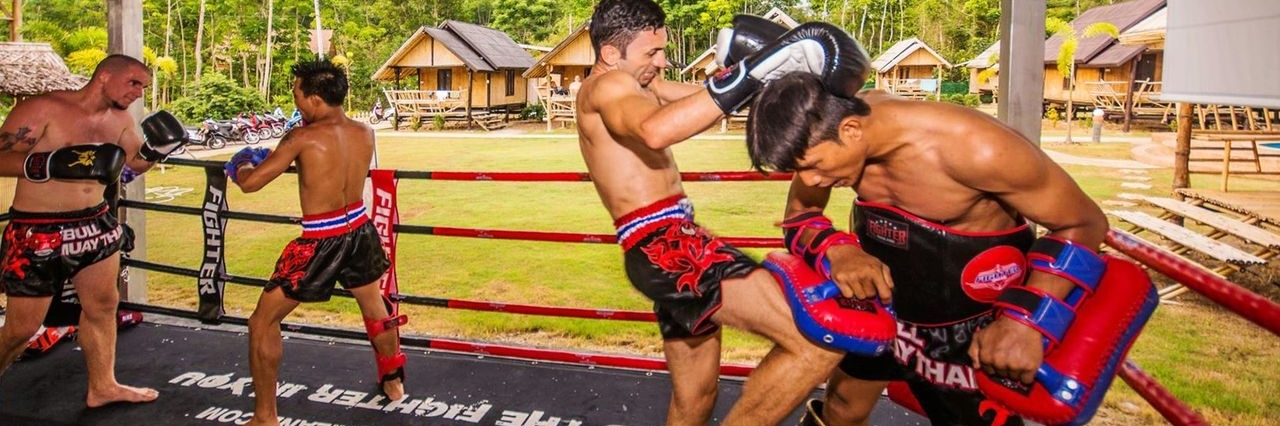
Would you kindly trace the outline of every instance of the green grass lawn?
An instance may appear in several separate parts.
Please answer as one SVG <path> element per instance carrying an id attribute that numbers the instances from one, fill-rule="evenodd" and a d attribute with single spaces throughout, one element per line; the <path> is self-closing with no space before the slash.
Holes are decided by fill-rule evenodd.
<path id="1" fill-rule="evenodd" d="M 397 262 L 401 292 L 415 295 L 532 304 L 649 311 L 651 303 L 629 286 L 621 267 L 621 251 L 616 245 L 554 243 L 412 235 L 400 235 Z M 1191 296 L 1186 304 L 1161 306 L 1130 356 L 1214 424 L 1261 425 L 1280 415 L 1280 396 L 1274 391 L 1280 378 L 1280 339 Z M 406 224 L 513 230 L 613 233 L 612 224 L 590 183 L 451 182 L 401 179 L 398 188 L 401 221 Z M 419 307 L 401 307 L 413 316 L 408 332 L 433 336 L 560 348 L 660 356 L 660 341 L 655 325 L 647 323 L 552 318 Z M 405 170 L 466 171 L 585 171 L 572 133 L 561 139 L 440 139 L 380 137 L 381 167 Z M 721 183 L 688 181 L 684 187 L 697 207 L 698 220 L 721 236 L 775 236 L 787 190 L 786 182 Z M 266 278 L 283 246 L 300 232 L 296 226 L 231 221 L 225 249 L 229 274 Z M 147 211 L 148 260 L 191 268 L 200 266 L 202 236 L 199 217 Z M 674 149 L 682 171 L 742 171 L 750 168 L 742 141 L 700 140 L 679 145 Z M 1123 189 L 1124 174 L 1114 169 L 1080 166 L 1065 167 L 1099 203 L 1122 192 L 1168 196 L 1172 171 L 1165 169 L 1150 170 L 1152 190 Z M 298 215 L 296 180 L 288 174 L 258 193 L 248 195 L 231 188 L 228 203 L 234 211 Z M 1096 424 L 1161 424 L 1161 418 L 1118 379 Z M 193 310 L 197 302 L 194 279 L 151 272 L 149 282 L 150 303 Z M 361 323 L 354 301 L 338 298 L 331 302 L 305 305 L 290 320 L 358 328 Z M 148 187 L 196 188 L 169 203 L 197 207 L 203 201 L 204 173 L 187 166 L 148 175 Z M 730 331 L 725 338 L 726 362 L 755 363 L 768 350 L 766 341 Z M 1085 157 L 1128 158 L 1128 144 L 1047 144 L 1045 148 Z M 230 284 L 226 295 L 229 315 L 248 316 L 259 290 Z M 840 191 L 833 195 L 831 216 L 842 219 L 853 197 L 852 191 Z M 1274 188 L 1274 182 L 1241 178 L 1233 180 L 1233 189 Z M 1194 186 L 1210 188 L 1217 184 L 1212 178 L 1193 178 Z M 760 258 L 768 250 L 747 250 Z"/>

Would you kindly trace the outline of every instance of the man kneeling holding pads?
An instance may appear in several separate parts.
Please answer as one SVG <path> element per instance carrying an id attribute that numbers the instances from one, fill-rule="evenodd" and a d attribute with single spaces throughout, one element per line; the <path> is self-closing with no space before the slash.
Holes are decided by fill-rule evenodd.
<path id="1" fill-rule="evenodd" d="M 1114 367 L 1153 308 L 1154 293 L 1146 276 L 1127 263 L 1095 254 L 1109 227 L 1100 209 L 1055 162 L 1015 131 L 986 114 L 951 104 L 906 100 L 877 90 L 850 97 L 831 93 L 812 75 L 792 73 L 771 82 L 754 101 L 747 127 L 748 148 L 754 167 L 794 173 L 783 225 L 789 250 L 835 282 L 846 298 L 878 298 L 897 313 L 898 331 L 893 350 L 872 358 L 850 353 L 830 379 L 825 404 L 811 400 L 805 424 L 864 425 L 888 382 L 904 379 L 933 425 L 1021 424 L 1021 418 L 1006 418 L 1004 407 L 1052 424 L 1088 420 L 1114 374 Z M 822 213 L 835 187 L 849 187 L 858 194 L 851 215 L 853 233 L 838 232 Z M 1101 391 L 1077 395 L 1068 408 L 1047 417 L 1024 409 L 1055 404 L 1048 394 L 1073 386 Z M 1075 336 L 1103 336 L 1101 348 L 1072 360 L 1060 356 L 1085 345 Z M 1020 401 L 992 386 L 1031 388 L 1046 398 Z M 1028 222 L 1044 226 L 1050 233 L 1037 240 Z M 1126 299 L 1116 292 L 1137 294 Z"/>

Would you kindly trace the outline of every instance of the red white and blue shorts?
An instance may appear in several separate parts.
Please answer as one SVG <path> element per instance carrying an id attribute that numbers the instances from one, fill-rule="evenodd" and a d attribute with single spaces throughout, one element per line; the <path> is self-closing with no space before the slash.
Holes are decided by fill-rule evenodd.
<path id="1" fill-rule="evenodd" d="M 316 302 L 329 300 L 334 287 L 339 282 L 346 290 L 374 283 L 388 270 L 390 263 L 376 230 L 366 214 L 366 210 L 362 203 L 354 203 L 342 209 L 322 214 L 303 216 L 303 235 L 288 244 L 279 259 L 265 291 L 279 287 L 288 298 L 301 302 Z"/>
<path id="2" fill-rule="evenodd" d="M 721 281 L 746 275 L 760 265 L 735 248 L 724 243 L 694 222 L 692 205 L 684 195 L 676 195 L 656 202 L 622 216 L 615 221 L 619 244 L 623 247 L 625 268 L 631 284 L 654 302 L 654 309 L 664 340 L 705 335 L 717 331 L 718 325 L 708 320 L 721 306 Z"/>

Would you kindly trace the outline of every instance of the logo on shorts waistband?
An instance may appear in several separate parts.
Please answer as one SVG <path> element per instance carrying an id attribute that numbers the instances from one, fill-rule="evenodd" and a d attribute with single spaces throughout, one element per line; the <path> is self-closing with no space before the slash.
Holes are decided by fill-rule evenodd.
<path id="1" fill-rule="evenodd" d="M 868 213 L 866 222 L 867 232 L 869 236 L 882 243 L 904 250 L 908 249 L 909 235 L 909 227 L 907 223 L 886 218 L 872 213 Z"/>

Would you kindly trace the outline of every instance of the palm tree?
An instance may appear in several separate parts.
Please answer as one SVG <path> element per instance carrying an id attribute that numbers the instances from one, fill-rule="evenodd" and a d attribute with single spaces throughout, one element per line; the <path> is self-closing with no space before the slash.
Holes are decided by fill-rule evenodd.
<path id="1" fill-rule="evenodd" d="M 1060 73 L 1068 78 L 1068 92 L 1066 110 L 1067 133 L 1065 141 L 1072 144 L 1072 121 L 1074 108 L 1073 101 L 1075 85 L 1075 55 L 1079 40 L 1076 32 L 1070 23 L 1050 16 L 1046 21 L 1046 30 L 1054 34 L 1061 35 L 1063 39 L 1058 52 L 1057 61 L 1057 68 Z M 1113 39 L 1118 38 L 1119 30 L 1115 25 L 1107 22 L 1097 22 L 1085 27 L 1083 33 L 1083 37 L 1091 37 L 1099 35 L 1106 35 Z"/>

